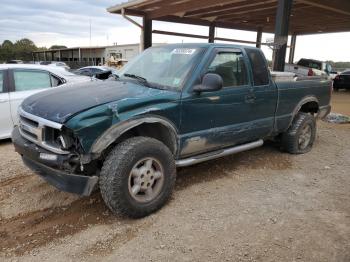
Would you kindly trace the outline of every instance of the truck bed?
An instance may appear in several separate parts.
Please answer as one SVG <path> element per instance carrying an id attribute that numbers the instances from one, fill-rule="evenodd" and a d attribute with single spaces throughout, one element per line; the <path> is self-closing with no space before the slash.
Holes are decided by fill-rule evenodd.
<path id="1" fill-rule="evenodd" d="M 291 81 L 279 81 L 275 82 L 278 92 L 278 98 L 276 111 L 275 130 L 284 131 L 288 128 L 292 120 L 294 115 L 300 109 L 299 104 L 300 106 L 306 102 L 316 102 L 319 106 L 319 110 L 326 110 L 330 106 L 331 81 L 329 80 L 316 77 L 312 77 L 300 78 L 296 77 Z"/>

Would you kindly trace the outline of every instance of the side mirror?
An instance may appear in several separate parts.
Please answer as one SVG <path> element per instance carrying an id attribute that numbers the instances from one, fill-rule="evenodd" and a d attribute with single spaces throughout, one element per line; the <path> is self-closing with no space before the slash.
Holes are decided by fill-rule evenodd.
<path id="1" fill-rule="evenodd" d="M 206 74 L 205 74 L 202 80 L 202 83 L 199 85 L 194 86 L 193 91 L 198 92 L 211 92 L 220 90 L 223 86 L 223 80 L 221 76 L 217 74 L 213 73 L 208 73 Z"/>

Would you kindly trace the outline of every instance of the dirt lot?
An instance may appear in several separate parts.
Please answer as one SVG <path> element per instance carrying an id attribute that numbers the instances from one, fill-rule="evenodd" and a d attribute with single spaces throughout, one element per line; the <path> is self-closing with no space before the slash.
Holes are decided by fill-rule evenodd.
<path id="1" fill-rule="evenodd" d="M 133 220 L 111 216 L 97 193 L 91 197 L 83 198 L 57 191 L 24 167 L 9 141 L 0 142 L 0 260 L 19 261 L 94 261 L 102 259 L 106 261 L 343 261 L 350 262 L 350 125 L 338 125 L 319 122 L 318 137 L 312 152 L 305 155 L 294 156 L 280 152 L 276 144 L 268 144 L 258 149 L 191 167 L 179 170 L 176 188 L 170 203 L 157 213 L 141 220 Z M 333 111 L 350 115 L 350 92 L 338 92 L 333 99 Z"/>

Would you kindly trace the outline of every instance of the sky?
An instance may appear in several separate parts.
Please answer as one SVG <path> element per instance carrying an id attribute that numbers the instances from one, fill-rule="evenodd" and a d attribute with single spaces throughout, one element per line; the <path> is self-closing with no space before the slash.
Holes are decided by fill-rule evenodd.
<path id="1" fill-rule="evenodd" d="M 127 44 L 138 43 L 140 39 L 140 29 L 123 18 L 119 15 L 107 13 L 106 8 L 126 1 L 114 0 L 1 0 L 0 17 L 0 42 L 6 39 L 13 41 L 23 38 L 28 38 L 34 41 L 37 46 L 49 47 L 53 45 L 64 45 L 69 47 L 84 46 L 100 46 L 118 44 Z M 295 57 L 296 61 L 302 58 L 310 58 L 322 60 L 345 61 L 350 61 L 349 47 L 350 43 L 350 32 L 346 33 L 340 33 L 298 36 Z M 153 29 L 164 30 L 186 33 L 196 32 L 196 34 L 208 35 L 208 27 L 194 26 L 161 22 L 154 22 Z M 230 38 L 255 41 L 257 33 L 217 28 L 215 36 Z M 207 40 L 153 34 L 153 43 L 203 42 Z M 262 48 L 268 60 L 272 58 L 272 51 L 267 47 Z M 274 36 L 270 34 L 263 34 L 263 43 Z M 90 41 L 90 20 L 91 22 L 91 44 Z M 135 20 L 142 21 L 136 17 Z"/>

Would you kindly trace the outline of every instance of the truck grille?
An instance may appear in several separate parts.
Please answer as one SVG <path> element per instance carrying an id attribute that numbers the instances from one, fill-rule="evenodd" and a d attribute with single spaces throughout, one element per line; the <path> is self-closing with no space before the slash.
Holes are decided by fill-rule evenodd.
<path id="1" fill-rule="evenodd" d="M 58 123 L 44 119 L 26 112 L 21 108 L 19 108 L 19 129 L 21 136 L 30 141 L 45 149 L 58 154 L 68 154 L 69 152 L 62 150 L 59 144 L 56 142 L 62 128 L 62 125 Z"/>

